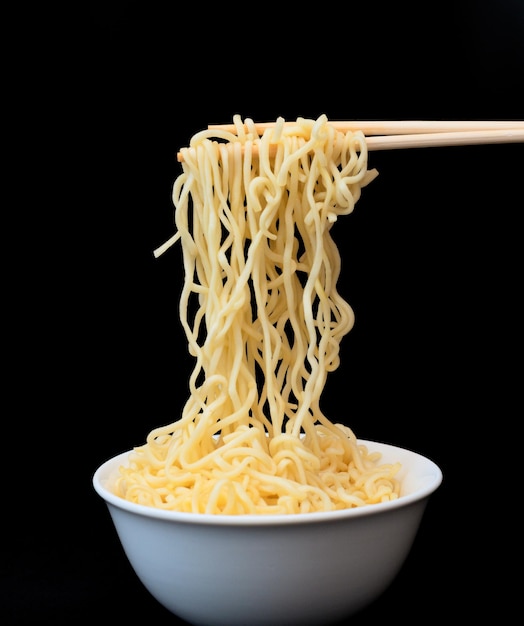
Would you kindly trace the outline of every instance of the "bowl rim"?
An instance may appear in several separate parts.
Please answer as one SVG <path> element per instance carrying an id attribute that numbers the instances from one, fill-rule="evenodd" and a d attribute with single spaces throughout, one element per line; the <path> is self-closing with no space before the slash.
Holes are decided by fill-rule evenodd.
<path id="1" fill-rule="evenodd" d="M 407 455 L 425 465 L 425 484 L 411 492 L 391 501 L 341 510 L 291 514 L 250 514 L 236 515 L 195 513 L 161 509 L 131 502 L 113 493 L 104 483 L 110 473 L 114 473 L 120 465 L 124 463 L 132 449 L 116 454 L 100 464 L 92 476 L 92 485 L 96 492 L 107 504 L 140 516 L 175 522 L 202 525 L 249 526 L 287 525 L 325 522 L 374 515 L 404 507 L 426 499 L 439 487 L 443 480 L 443 473 L 440 467 L 430 458 L 408 448 L 372 440 L 358 439 L 358 443 L 366 445 L 372 451 L 387 452 Z"/>

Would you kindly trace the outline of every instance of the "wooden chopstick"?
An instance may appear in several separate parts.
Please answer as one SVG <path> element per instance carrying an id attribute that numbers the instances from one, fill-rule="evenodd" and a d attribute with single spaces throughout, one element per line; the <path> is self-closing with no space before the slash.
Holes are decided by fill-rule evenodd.
<path id="1" fill-rule="evenodd" d="M 374 134 L 365 137 L 366 144 L 369 151 L 376 150 L 385 150 L 409 148 L 437 147 L 467 145 L 507 143 L 524 143 L 524 122 L 446 122 L 444 124 L 452 124 L 456 129 L 461 123 L 461 130 L 444 131 L 435 129 L 435 125 L 429 132 L 423 132 L 415 126 L 410 126 L 411 131 L 399 134 L 399 126 L 388 126 L 390 134 Z M 208 126 L 209 129 L 229 129 L 231 125 L 221 125 L 219 126 Z M 262 132 L 275 123 L 269 123 L 263 128 L 257 128 L 257 132 Z M 177 159 L 181 163 L 184 159 L 183 152 L 178 152 Z M 366 133 L 359 125 L 352 129 L 346 128 L 346 130 L 362 130 L 366 136 Z M 253 144 L 253 154 L 256 154 L 257 145 Z M 474 128 L 474 125 L 485 125 L 485 128 Z M 351 122 L 337 123 L 338 124 L 359 124 Z M 464 130 L 464 124 L 470 126 L 469 130 Z M 441 126 L 441 128 L 449 128 L 449 126 Z M 275 152 L 278 144 L 274 144 Z M 373 132 L 378 133 L 378 127 Z M 216 141 L 217 149 L 220 144 Z M 513 124 L 513 126 L 506 126 L 506 124 Z M 371 127 L 367 127 L 368 132 Z M 440 124 L 436 122 L 432 124 Z"/>
<path id="2" fill-rule="evenodd" d="M 524 129 L 524 120 L 506 121 L 464 121 L 416 120 L 374 121 L 365 120 L 361 121 L 354 120 L 352 121 L 328 121 L 327 124 L 333 126 L 337 131 L 344 132 L 361 130 L 366 136 L 375 135 L 390 135 L 399 134 L 403 135 L 419 133 L 454 132 L 471 131 Z M 237 127 L 233 124 L 210 124 L 207 129 L 227 131 L 233 133 L 237 133 Z M 260 135 L 267 129 L 275 126 L 275 122 L 253 123 L 254 128 Z M 284 122 L 284 127 L 291 127 L 296 126 L 298 122 Z M 247 132 L 248 128 L 244 123 L 244 127 Z"/>

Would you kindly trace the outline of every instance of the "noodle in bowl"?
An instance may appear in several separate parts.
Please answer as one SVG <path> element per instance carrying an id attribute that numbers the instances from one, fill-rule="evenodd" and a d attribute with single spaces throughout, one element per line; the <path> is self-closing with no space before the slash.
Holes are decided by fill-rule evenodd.
<path id="1" fill-rule="evenodd" d="M 114 488 L 120 466 L 126 464 L 130 451 L 124 452 L 103 463 L 94 474 L 93 487 L 105 502 L 127 558 L 142 583 L 155 599 L 169 611 L 191 624 L 202 626 L 249 626 L 296 625 L 325 626 L 348 617 L 372 603 L 387 589 L 401 568 L 413 544 L 428 500 L 442 482 L 442 471 L 433 461 L 413 451 L 378 442 L 362 441 L 370 450 L 380 452 L 382 462 L 400 462 L 401 493 L 398 499 L 344 510 L 274 515 L 225 515 L 190 513 L 158 509 L 128 501 L 115 493 Z"/>
<path id="2" fill-rule="evenodd" d="M 323 114 L 316 121 L 299 118 L 289 126 L 279 117 L 274 128 L 259 132 L 253 122 L 234 116 L 234 131 L 205 130 L 192 136 L 189 147 L 181 150 L 183 170 L 173 184 L 176 233 L 155 252 L 156 257 L 180 241 L 184 272 L 178 315 L 195 363 L 189 378 L 189 394 L 178 420 L 150 431 L 144 444 L 105 462 L 94 474 L 93 486 L 106 503 L 126 555 L 145 588 L 170 612 L 197 626 L 326 626 L 359 611 L 379 596 L 391 583 L 411 548 L 428 499 L 443 479 L 440 469 L 430 460 L 407 449 L 358 439 L 348 426 L 332 422 L 322 411 L 320 401 L 327 375 L 338 368 L 340 342 L 353 326 L 355 313 L 336 288 L 343 261 L 330 231 L 339 217 L 351 214 L 363 188 L 375 179 L 378 171 L 368 167 L 367 146 L 362 132 L 336 132 Z"/>

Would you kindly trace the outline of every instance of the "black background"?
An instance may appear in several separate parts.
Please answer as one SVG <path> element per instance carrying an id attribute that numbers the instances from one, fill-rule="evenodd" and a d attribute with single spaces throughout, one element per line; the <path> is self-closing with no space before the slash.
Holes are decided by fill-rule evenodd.
<path id="1" fill-rule="evenodd" d="M 182 8 L 178 3 L 82 2 L 75 14 L 56 12 L 31 25 L 39 45 L 26 47 L 21 77 L 27 134 L 17 142 L 21 177 L 14 206 L 22 228 L 13 238 L 17 250 L 6 263 L 5 284 L 14 286 L 5 308 L 11 315 L 5 327 L 5 426 L 4 518 L 7 524 L 0 591 L 0 620 L 6 625 L 69 625 L 81 619 L 164 625 L 180 623 L 153 600 L 137 580 L 123 554 L 104 504 L 92 490 L 91 475 L 103 460 L 142 442 L 151 428 L 177 419 L 186 398 L 191 365 L 176 310 L 183 272 L 178 245 L 156 260 L 151 252 L 173 233 L 172 183 L 180 171 L 176 152 L 209 123 L 230 123 L 235 113 L 261 121 L 327 115 L 329 119 L 523 119 L 524 6 L 520 0 L 445 2 L 433 5 L 350 3 L 338 6 L 230 8 L 222 4 Z M 323 397 L 326 414 L 350 425 L 359 437 L 397 444 L 427 455 L 441 466 L 445 479 L 428 506 L 419 535 L 401 573 L 383 597 L 351 620 L 355 626 L 393 618 L 413 625 L 427 619 L 509 616 L 516 586 L 508 569 L 522 543 L 516 509 L 522 477 L 518 428 L 522 415 L 521 317 L 522 265 L 521 221 L 524 145 L 509 144 L 373 152 L 369 163 L 381 174 L 364 192 L 352 215 L 339 219 L 333 231 L 343 256 L 341 291 L 356 312 L 356 325 L 341 345 L 341 368 L 331 375 Z"/>

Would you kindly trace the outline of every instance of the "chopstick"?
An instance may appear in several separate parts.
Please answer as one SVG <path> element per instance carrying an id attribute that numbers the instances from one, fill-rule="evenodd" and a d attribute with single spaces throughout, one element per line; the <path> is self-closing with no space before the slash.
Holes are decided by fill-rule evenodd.
<path id="1" fill-rule="evenodd" d="M 512 121 L 458 121 L 422 120 L 404 120 L 384 121 L 354 120 L 352 121 L 328 121 L 327 124 L 334 127 L 337 131 L 344 132 L 361 130 L 366 136 L 373 135 L 382 135 L 447 132 L 524 129 L 524 121 L 520 120 Z M 236 133 L 238 128 L 233 124 L 210 124 L 207 129 L 214 130 L 221 130 Z M 260 122 L 252 125 L 259 134 L 263 133 L 266 129 L 274 127 L 276 122 Z M 290 127 L 297 126 L 297 122 L 284 122 L 284 127 Z M 244 127 L 247 132 L 248 128 L 244 123 Z"/>
<path id="2" fill-rule="evenodd" d="M 507 143 L 519 143 L 524 142 L 524 121 L 449 121 L 445 122 L 435 121 L 417 121 L 361 122 L 327 122 L 342 132 L 360 130 L 364 133 L 368 150 L 387 150 L 407 148 L 437 147 L 467 145 Z M 235 125 L 208 125 L 209 130 L 220 130 L 236 133 Z M 276 124 L 272 122 L 255 124 L 256 132 L 262 133 Z M 181 163 L 184 159 L 183 152 L 178 152 L 177 159 Z M 291 127 L 297 124 L 292 122 L 283 125 Z M 256 143 L 253 147 L 253 154 L 256 154 Z M 215 141 L 217 146 L 222 145 Z M 273 147 L 276 151 L 277 144 Z"/>

